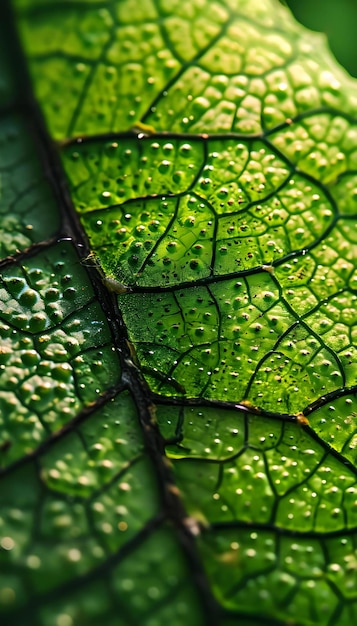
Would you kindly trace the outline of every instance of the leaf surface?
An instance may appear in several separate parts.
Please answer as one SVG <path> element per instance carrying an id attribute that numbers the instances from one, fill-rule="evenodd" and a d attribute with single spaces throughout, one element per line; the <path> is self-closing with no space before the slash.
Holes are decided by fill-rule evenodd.
<path id="1" fill-rule="evenodd" d="M 94 2 L 13 0 L 36 103 L 31 96 L 30 81 L 5 7 L 5 46 L 0 61 L 5 79 L 1 94 L 4 154 L 1 170 L 4 177 L 1 298 L 1 411 L 2 429 L 0 595 L 6 619 L 22 621 L 30 612 L 35 625 L 146 624 L 281 624 L 347 626 L 356 618 L 356 349 L 355 330 L 357 246 L 354 232 L 357 213 L 356 84 L 333 61 L 322 39 L 298 26 L 285 8 L 270 0 L 197 1 Z"/>

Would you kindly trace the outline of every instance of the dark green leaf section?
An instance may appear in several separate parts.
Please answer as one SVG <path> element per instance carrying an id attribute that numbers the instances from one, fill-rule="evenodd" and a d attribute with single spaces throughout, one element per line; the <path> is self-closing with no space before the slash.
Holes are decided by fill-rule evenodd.
<path id="1" fill-rule="evenodd" d="M 108 562 L 105 568 L 98 569 L 89 580 L 81 579 L 82 584 L 76 585 L 74 591 L 69 591 L 59 603 L 55 598 L 46 606 L 42 606 L 40 613 L 40 624 L 44 626 L 57 626 L 66 617 L 67 623 L 80 624 L 87 626 L 97 626 L 98 622 L 111 626 L 136 626 L 139 622 L 151 626 L 160 626 L 167 621 L 176 626 L 186 623 L 191 626 L 202 623 L 200 612 L 195 595 L 190 583 L 186 566 L 182 559 L 182 554 L 169 529 L 159 528 L 147 538 L 143 536 L 138 547 L 132 549 L 119 564 Z"/>
<path id="2" fill-rule="evenodd" d="M 101 346 L 118 349 L 123 373 L 120 381 L 110 360 L 101 359 L 97 385 L 79 388 L 75 398 L 83 401 L 74 414 L 26 458 L 32 468 L 29 510 L 43 511 L 39 502 L 53 497 L 67 506 L 60 517 L 75 516 L 69 527 L 79 531 L 53 547 L 56 564 L 38 588 L 27 597 L 15 578 L 23 556 L 8 529 L 4 548 L 14 559 L 12 592 L 1 590 L 17 615 L 34 605 L 42 624 L 125 624 L 200 623 L 197 588 L 208 625 L 248 625 L 348 626 L 356 620 L 356 490 L 355 443 L 356 346 L 355 327 L 357 254 L 355 228 L 357 214 L 356 85 L 333 62 L 320 38 L 298 27 L 284 8 L 269 0 L 182 1 L 53 2 L 18 0 L 21 30 L 35 89 L 51 135 L 57 139 L 71 194 L 105 285 L 120 295 L 108 294 L 91 269 L 95 292 L 79 271 L 83 311 L 79 329 L 84 333 L 88 319 L 113 332 Z M 41 542 L 44 525 L 36 536 L 29 523 L 21 535 L 29 550 Z M 59 306 L 65 317 L 53 325 L 61 328 L 73 314 Z M 8 471 L 23 472 L 21 454 Z M 50 334 L 52 319 L 48 312 L 42 333 Z M 97 294 L 110 323 L 108 328 L 97 305 Z M 71 555 L 69 568 L 61 566 L 63 554 Z M 164 442 L 172 471 L 162 457 Z M 28 337 L 27 317 L 19 331 Z M 173 521 L 175 531 L 165 526 L 164 517 Z M 24 316 L 14 306 L 9 317 Z M 92 336 L 90 346 L 98 348 L 98 337 Z M 205 570 L 197 565 L 196 546 Z M 89 343 L 78 349 L 87 356 Z M 154 425 L 155 408 L 159 430 Z"/>
<path id="3" fill-rule="evenodd" d="M 1 588 L 2 612 L 17 615 L 20 623 L 31 610 L 33 624 L 95 624 L 99 618 L 114 624 L 115 609 L 121 614 L 119 624 L 136 624 L 139 615 L 141 622 L 150 625 L 160 624 L 163 617 L 172 615 L 172 607 L 177 607 L 176 624 L 183 620 L 191 624 L 199 623 L 199 613 L 193 610 L 196 601 L 190 588 L 185 565 L 171 531 L 160 527 L 158 512 L 160 506 L 151 465 L 145 457 L 142 440 L 137 427 L 136 409 L 128 393 L 124 391 L 102 408 L 94 411 L 83 422 L 74 421 L 66 431 L 60 431 L 22 467 L 3 475 L 1 501 Z M 169 552 L 173 560 L 164 559 Z"/>
<path id="4" fill-rule="evenodd" d="M 0 144 L 1 151 L 0 169 L 0 258 L 17 253 L 35 243 L 54 236 L 59 227 L 59 218 L 54 196 L 40 161 L 40 155 L 35 145 L 33 134 L 28 120 L 21 110 L 21 97 L 15 79 L 16 65 L 12 57 L 12 51 L 5 23 L 1 20 L 0 29 L 1 44 L 0 55 Z"/>
<path id="5" fill-rule="evenodd" d="M 158 445 L 149 456 L 150 441 L 159 437 L 152 420 L 153 409 L 135 370 L 122 326 L 110 322 L 114 306 L 96 274 L 87 267 L 88 250 L 62 186 L 61 175 L 30 96 L 12 32 L 11 17 L 5 3 L 0 6 L 1 45 L 0 50 L 0 139 L 1 143 L 0 180 L 1 243 L 0 250 L 0 622 L 7 626 L 14 623 L 32 626 L 136 626 L 138 622 L 150 626 L 160 626 L 165 620 L 176 626 L 203 624 L 202 607 L 198 600 L 198 576 L 187 563 L 196 559 L 188 554 L 189 535 L 175 532 L 167 520 L 170 473 Z"/>
<path id="6" fill-rule="evenodd" d="M 5 110 L 7 106 L 13 104 L 16 92 L 16 82 L 12 70 L 13 68 L 10 61 L 11 57 L 8 48 L 9 41 L 4 23 L 1 21 L 0 28 L 0 33 L 3 44 L 0 49 L 0 73 L 1 77 L 0 86 L 0 107 Z"/>
<path id="7" fill-rule="evenodd" d="M 1 412 L 1 442 L 8 447 L 3 463 L 9 463 L 30 452 L 53 432 L 65 425 L 84 405 L 94 401 L 109 387 L 118 383 L 120 374 L 117 360 L 113 354 L 110 332 L 78 257 L 69 243 L 54 246 L 18 264 L 10 264 L 3 270 L 1 278 L 0 330 L 2 339 L 0 384 Z"/>
<path id="8" fill-rule="evenodd" d="M 160 500 L 152 467 L 147 458 L 138 424 L 137 411 L 129 393 L 122 392 L 102 407 L 86 407 L 71 420 L 69 414 L 64 426 L 50 433 L 42 445 L 23 451 L 27 453 L 1 473 L 0 584 L 1 612 L 4 619 L 23 621 L 31 614 L 31 624 L 38 626 L 65 624 L 92 625 L 103 619 L 109 624 L 136 625 L 138 618 L 143 625 L 158 626 L 167 619 L 178 626 L 184 621 L 193 625 L 201 623 L 201 613 L 180 548 L 170 528 L 163 527 Z"/>
<path id="9" fill-rule="evenodd" d="M 26 122 L 23 116 L 9 112 L 0 117 L 0 136 L 1 156 L 0 165 L 1 185 L 0 208 L 1 223 L 0 230 L 0 251 L 1 257 L 13 254 L 20 251 L 34 243 L 50 237 L 54 235 L 59 226 L 59 219 L 52 192 L 44 175 L 38 158 L 32 158 L 35 149 L 33 138 Z"/>

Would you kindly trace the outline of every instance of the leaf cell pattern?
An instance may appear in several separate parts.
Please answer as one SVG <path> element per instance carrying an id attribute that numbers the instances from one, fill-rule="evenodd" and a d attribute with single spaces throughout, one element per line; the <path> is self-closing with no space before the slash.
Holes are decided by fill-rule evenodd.
<path id="1" fill-rule="evenodd" d="M 13 4 L 37 104 L 31 96 L 31 87 L 15 34 L 7 27 L 0 62 L 5 79 L 0 98 L 4 159 L 0 165 L 7 193 L 2 204 L 1 349 L 0 356 L 1 440 L 0 597 L 6 619 L 20 621 L 31 612 L 35 626 L 170 624 L 332 626 L 353 624 L 357 615 L 356 348 L 357 87 L 332 60 L 321 38 L 298 26 L 285 8 L 270 0 L 173 1 L 93 0 L 14 0 Z M 11 13 L 5 2 L 3 24 L 12 24 Z M 22 82 L 14 80 L 20 66 Z"/>

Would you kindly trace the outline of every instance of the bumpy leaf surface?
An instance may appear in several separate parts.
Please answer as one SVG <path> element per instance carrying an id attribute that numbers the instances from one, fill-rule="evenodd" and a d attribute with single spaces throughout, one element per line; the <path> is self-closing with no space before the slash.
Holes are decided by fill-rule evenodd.
<path id="1" fill-rule="evenodd" d="M 357 86 L 332 59 L 322 39 L 297 25 L 286 9 L 273 0 L 65 0 L 13 0 L 14 17 L 6 2 L 2 8 L 0 119 L 1 154 L 0 415 L 0 612 L 5 622 L 50 626 L 79 626 L 244 625 L 348 626 L 357 619 L 356 352 L 357 246 Z"/>

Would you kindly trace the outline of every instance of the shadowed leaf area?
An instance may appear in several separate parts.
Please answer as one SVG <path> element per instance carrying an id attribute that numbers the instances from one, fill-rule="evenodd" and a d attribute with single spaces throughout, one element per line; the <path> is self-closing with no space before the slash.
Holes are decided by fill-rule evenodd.
<path id="1" fill-rule="evenodd" d="M 277 0 L 13 0 L 0 8 L 0 213 L 0 616 L 5 626 L 163 626 L 349 626 L 357 619 L 357 489 L 356 485 L 357 413 L 356 340 L 357 258 L 357 85 L 334 61 L 323 37 L 302 28 Z"/>

